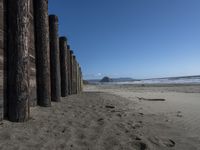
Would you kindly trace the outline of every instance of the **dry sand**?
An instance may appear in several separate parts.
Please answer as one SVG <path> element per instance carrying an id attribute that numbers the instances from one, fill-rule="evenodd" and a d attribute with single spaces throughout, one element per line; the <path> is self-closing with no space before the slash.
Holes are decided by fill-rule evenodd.
<path id="1" fill-rule="evenodd" d="M 27 150 L 100 150 L 200 150 L 200 95 L 200 86 L 195 85 L 187 86 L 179 86 L 175 85 L 167 86 L 164 85 L 160 86 L 111 86 L 99 86 L 89 85 L 84 87 L 84 93 L 63 98 L 61 103 L 53 103 L 52 108 L 46 108 L 36 107 L 31 109 L 31 114 L 32 118 L 26 123 L 12 123 L 7 121 L 3 121 L 0 126 L 0 149 Z"/>
<path id="2" fill-rule="evenodd" d="M 86 86 L 86 91 L 99 91 L 116 95 L 129 99 L 135 103 L 136 112 L 139 112 L 144 115 L 143 122 L 143 127 L 140 131 L 143 133 L 143 137 L 148 145 L 149 149 L 164 149 L 187 150 L 200 150 L 200 89 L 200 85 L 168 84 L 160 84 L 156 85 L 110 85 Z M 162 139 L 169 139 L 176 143 L 174 146 L 170 148 L 163 147 Z"/>

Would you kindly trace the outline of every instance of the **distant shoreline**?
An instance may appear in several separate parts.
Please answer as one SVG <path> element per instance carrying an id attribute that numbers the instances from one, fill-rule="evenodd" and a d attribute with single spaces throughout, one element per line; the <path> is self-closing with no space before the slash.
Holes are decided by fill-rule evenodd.
<path id="1" fill-rule="evenodd" d="M 111 77 L 112 81 L 113 82 L 103 82 L 103 84 L 195 84 L 193 85 L 198 84 L 200 84 L 200 76 L 184 76 L 180 77 L 176 77 L 160 78 L 144 79 L 139 79 L 135 80 L 137 79 L 125 78 L 114 78 L 112 79 Z M 87 79 L 88 83 L 93 84 L 99 84 L 100 82 L 100 80 L 88 80 Z M 101 83 L 102 85 L 102 82 Z"/>

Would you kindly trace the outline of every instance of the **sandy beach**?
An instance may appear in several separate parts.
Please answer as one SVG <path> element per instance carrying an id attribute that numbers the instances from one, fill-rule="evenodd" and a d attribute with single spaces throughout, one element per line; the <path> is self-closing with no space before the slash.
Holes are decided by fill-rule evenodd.
<path id="1" fill-rule="evenodd" d="M 100 91 L 120 96 L 132 101 L 135 102 L 135 106 L 137 111 L 144 115 L 142 120 L 143 122 L 143 128 L 140 130 L 143 134 L 146 139 L 146 142 L 150 150 L 151 149 L 186 149 L 199 149 L 200 143 L 200 116 L 199 112 L 200 102 L 200 86 L 195 84 L 194 85 L 190 84 L 149 84 L 145 85 L 106 85 L 90 86 L 86 87 L 86 90 L 91 91 Z M 175 145 L 167 148 L 163 146 L 165 140 L 169 141 L 174 141 Z M 163 142 L 162 139 L 165 139 Z"/>
<path id="2" fill-rule="evenodd" d="M 3 121 L 0 126 L 0 149 L 13 150 L 24 150 L 28 149 L 33 150 L 106 150 L 198 150 L 200 146 L 200 99 L 200 85 L 113 85 L 85 85 L 84 92 L 78 95 L 73 95 L 62 99 L 61 103 L 53 103 L 51 108 L 34 107 L 30 109 L 32 118 L 27 123 L 14 123 L 7 121 Z"/>

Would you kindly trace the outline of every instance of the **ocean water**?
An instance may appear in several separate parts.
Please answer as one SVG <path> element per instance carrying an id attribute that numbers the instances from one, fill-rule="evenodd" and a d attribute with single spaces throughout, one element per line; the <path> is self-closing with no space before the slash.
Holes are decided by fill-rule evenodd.
<path id="1" fill-rule="evenodd" d="M 183 77 L 169 78 L 165 78 L 151 79 L 147 79 L 135 81 L 125 82 L 115 82 L 115 84 L 200 84 L 200 76 L 195 76 L 191 77 Z"/>
<path id="2" fill-rule="evenodd" d="M 116 82 L 103 83 L 97 82 L 90 82 L 93 84 L 112 84 L 110 85 L 115 84 L 200 84 L 200 76 L 190 76 L 186 77 L 178 77 L 164 78 L 160 78 L 148 79 L 136 80 L 130 81 L 126 81 L 120 82 L 122 81 Z"/>

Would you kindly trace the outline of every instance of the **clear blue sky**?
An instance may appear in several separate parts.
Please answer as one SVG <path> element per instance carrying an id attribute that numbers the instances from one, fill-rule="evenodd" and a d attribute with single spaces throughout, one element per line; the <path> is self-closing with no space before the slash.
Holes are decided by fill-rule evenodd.
<path id="1" fill-rule="evenodd" d="M 144 78 L 191 75 L 200 75 L 200 0 L 49 0 L 49 13 L 58 15 L 59 19 L 59 32 L 61 36 L 66 35 L 69 40 L 69 44 L 74 51 L 82 67 L 84 78 L 100 78 L 105 75 L 113 77 L 123 77 Z"/>

